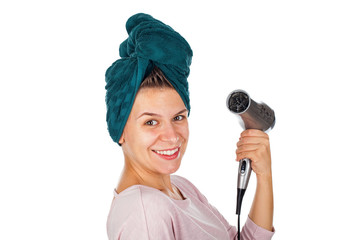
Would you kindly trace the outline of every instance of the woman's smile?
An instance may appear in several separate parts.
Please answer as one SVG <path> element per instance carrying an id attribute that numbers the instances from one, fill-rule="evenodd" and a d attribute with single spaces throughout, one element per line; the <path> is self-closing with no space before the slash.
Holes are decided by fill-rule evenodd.
<path id="1" fill-rule="evenodd" d="M 163 150 L 152 150 L 156 155 L 166 160 L 171 160 L 175 159 L 179 156 L 181 144 L 180 146 L 175 148 Z"/>

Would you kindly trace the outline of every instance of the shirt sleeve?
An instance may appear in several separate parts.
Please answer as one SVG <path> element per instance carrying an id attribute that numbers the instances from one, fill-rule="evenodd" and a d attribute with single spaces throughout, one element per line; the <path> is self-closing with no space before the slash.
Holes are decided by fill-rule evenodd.
<path id="1" fill-rule="evenodd" d="M 274 234 L 275 233 L 275 229 L 273 227 L 273 231 L 269 231 L 257 225 L 248 217 L 247 220 L 244 225 L 240 234 L 242 240 L 270 240 Z M 223 216 L 214 206 L 209 203 L 207 199 L 191 182 L 184 178 L 183 179 L 189 184 L 191 184 L 201 202 L 208 206 L 210 210 L 214 213 L 223 224 L 227 230 L 229 237 L 229 239 L 232 239 L 237 240 L 237 228 L 234 226 L 230 225 L 226 219 Z"/>
<path id="2" fill-rule="evenodd" d="M 272 232 L 257 225 L 248 217 L 244 225 L 240 234 L 242 240 L 270 240 L 274 234 L 274 227 Z M 229 236 L 229 239 L 232 239 L 237 240 L 237 229 L 236 227 L 229 224 L 228 222 L 218 210 L 208 202 L 205 196 L 203 196 L 204 200 L 207 204 L 213 213 L 219 218 L 226 228 Z"/>
<path id="3" fill-rule="evenodd" d="M 273 231 L 269 231 L 257 225 L 248 217 L 246 222 L 240 234 L 242 239 L 246 240 L 250 239 L 261 240 L 270 240 L 274 234 L 275 233 L 275 229 L 273 227 Z M 236 236 L 237 238 L 237 233 Z"/>

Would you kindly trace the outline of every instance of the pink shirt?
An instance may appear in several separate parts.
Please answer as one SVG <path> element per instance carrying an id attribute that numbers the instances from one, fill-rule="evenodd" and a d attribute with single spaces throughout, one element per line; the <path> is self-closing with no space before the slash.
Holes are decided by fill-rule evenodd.
<path id="1" fill-rule="evenodd" d="M 133 240 L 137 239 L 156 240 L 188 240 L 192 239 L 197 240 L 237 240 L 237 228 L 229 224 L 216 208 L 209 204 L 205 196 L 189 181 L 181 176 L 171 175 L 171 181 L 179 190 L 186 200 L 176 200 L 169 197 L 165 194 L 157 189 L 151 187 L 140 185 L 134 185 L 124 190 L 119 194 L 114 190 L 114 195 L 107 221 L 107 232 L 109 240 Z M 241 239 L 246 240 L 266 240 L 271 239 L 274 233 L 258 226 L 248 218 L 241 232 Z"/>

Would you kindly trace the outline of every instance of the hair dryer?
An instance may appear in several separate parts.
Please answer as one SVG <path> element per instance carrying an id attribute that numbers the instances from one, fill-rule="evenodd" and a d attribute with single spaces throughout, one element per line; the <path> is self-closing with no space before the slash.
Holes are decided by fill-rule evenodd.
<path id="1" fill-rule="evenodd" d="M 243 129 L 257 129 L 266 132 L 270 131 L 274 127 L 275 123 L 275 114 L 273 110 L 268 106 L 264 102 L 260 104 L 251 99 L 249 95 L 245 91 L 241 90 L 235 90 L 229 94 L 226 101 L 228 109 L 238 117 L 239 122 Z M 250 178 L 251 172 L 251 164 L 250 159 L 245 158 L 239 161 L 238 179 L 237 186 L 237 197 L 236 214 L 239 214 L 238 221 L 238 236 L 240 239 L 240 214 L 242 201 L 244 195 Z"/>

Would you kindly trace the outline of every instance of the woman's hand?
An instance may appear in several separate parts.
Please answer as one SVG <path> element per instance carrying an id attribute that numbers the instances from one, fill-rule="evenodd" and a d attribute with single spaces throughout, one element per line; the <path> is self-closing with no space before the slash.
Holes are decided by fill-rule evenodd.
<path id="1" fill-rule="evenodd" d="M 249 213 L 249 218 L 256 224 L 261 227 L 270 231 L 274 231 L 273 224 L 273 210 L 274 206 L 273 201 L 272 175 L 271 170 L 271 159 L 269 139 L 268 135 L 260 130 L 249 129 L 242 132 L 239 141 L 237 142 L 236 159 L 238 161 L 244 158 L 247 158 L 251 160 L 251 166 L 257 177 L 257 186 L 251 209 Z"/>
<path id="2" fill-rule="evenodd" d="M 271 158 L 269 138 L 267 134 L 260 130 L 253 129 L 249 129 L 242 132 L 238 142 L 237 143 L 236 156 L 236 160 L 239 161 L 242 159 L 247 158 L 251 160 L 251 166 L 252 170 L 256 173 L 258 179 L 261 178 L 271 178 Z"/>

